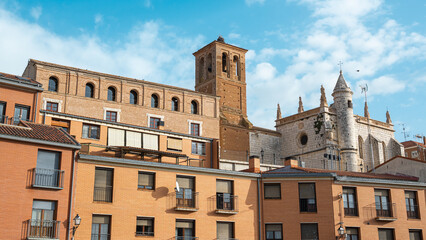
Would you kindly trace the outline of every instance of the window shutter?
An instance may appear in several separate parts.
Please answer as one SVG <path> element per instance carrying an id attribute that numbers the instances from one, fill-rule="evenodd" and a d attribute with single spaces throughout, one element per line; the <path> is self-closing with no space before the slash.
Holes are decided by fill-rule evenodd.
<path id="1" fill-rule="evenodd" d="M 281 232 L 281 225 L 277 224 L 267 224 L 266 227 L 266 231 L 277 231 Z"/>
<path id="2" fill-rule="evenodd" d="M 176 179 L 178 183 L 180 188 L 194 189 L 194 178 L 184 177 L 177 177 L 177 179 Z"/>
<path id="3" fill-rule="evenodd" d="M 158 150 L 158 135 L 147 134 L 143 134 L 143 148 L 148 149 L 154 150 Z"/>
<path id="4" fill-rule="evenodd" d="M 415 192 L 411 191 L 406 191 L 405 194 L 405 198 L 414 199 L 415 199 Z"/>
<path id="5" fill-rule="evenodd" d="M 154 184 L 154 176 L 153 174 L 145 173 L 140 172 L 139 174 L 138 181 L 138 185 L 149 186 L 153 186 Z"/>
<path id="6" fill-rule="evenodd" d="M 232 229 L 231 224 L 233 223 L 219 223 L 218 221 L 217 226 L 217 239 L 227 239 L 232 238 Z"/>
<path id="7" fill-rule="evenodd" d="M 137 221 L 137 225 L 140 226 L 152 226 L 152 221 L 153 220 L 149 219 L 138 218 Z"/>
<path id="8" fill-rule="evenodd" d="M 97 215 L 93 215 L 92 219 L 92 223 L 95 224 L 109 224 L 110 217 L 108 216 Z"/>
<path id="9" fill-rule="evenodd" d="M 170 149 L 178 150 L 182 150 L 182 139 L 172 138 L 168 137 L 170 138 L 167 138 L 167 148 Z"/>
<path id="10" fill-rule="evenodd" d="M 280 185 L 278 184 L 271 185 L 273 184 L 269 185 L 265 185 L 264 189 L 265 193 L 264 191 L 265 198 L 280 198 L 281 196 L 281 192 Z"/>
<path id="11" fill-rule="evenodd" d="M 55 152 L 39 150 L 38 152 L 37 159 L 37 168 L 50 169 L 59 169 L 60 154 L 59 152 Z"/>
<path id="12" fill-rule="evenodd" d="M 311 183 L 302 183 L 304 184 L 299 184 L 299 194 L 300 198 L 305 199 L 315 198 L 315 184 Z"/>
<path id="13" fill-rule="evenodd" d="M 387 197 L 388 195 L 388 190 L 384 189 L 375 189 L 375 196 L 382 196 Z"/>
<path id="14" fill-rule="evenodd" d="M 390 229 L 379 229 L 379 239 L 382 240 L 393 240 L 393 231 Z"/>
<path id="15" fill-rule="evenodd" d="M 126 146 L 133 147 L 141 148 L 142 146 L 142 134 L 138 132 L 128 131 L 126 131 Z"/>
<path id="16" fill-rule="evenodd" d="M 176 224 L 176 228 L 193 228 L 193 222 L 185 221 L 177 221 Z"/>
<path id="17" fill-rule="evenodd" d="M 51 201 L 39 201 L 35 200 L 34 202 L 33 200 L 33 209 L 38 209 L 51 210 L 55 210 L 55 204 L 56 206 L 55 202 Z"/>
<path id="18" fill-rule="evenodd" d="M 356 228 L 346 228 L 346 233 L 349 234 L 358 234 L 358 229 Z"/>
<path id="19" fill-rule="evenodd" d="M 104 169 L 96 169 L 95 172 L 95 186 L 97 187 L 101 187 L 112 186 L 112 180 L 113 172 L 112 170 Z"/>
<path id="20" fill-rule="evenodd" d="M 123 130 L 111 128 L 108 128 L 108 145 L 111 146 L 125 146 L 124 141 L 124 135 L 125 131 Z"/>
<path id="21" fill-rule="evenodd" d="M 354 188 L 350 187 L 344 187 L 343 189 L 343 193 L 354 194 L 355 192 Z"/>
<path id="22" fill-rule="evenodd" d="M 216 192 L 221 193 L 227 193 L 231 194 L 232 192 L 232 181 L 218 180 L 216 182 Z"/>

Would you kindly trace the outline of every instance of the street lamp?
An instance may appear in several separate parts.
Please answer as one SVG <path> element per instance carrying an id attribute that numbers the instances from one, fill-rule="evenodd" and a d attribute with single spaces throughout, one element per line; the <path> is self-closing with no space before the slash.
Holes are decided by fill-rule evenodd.
<path id="1" fill-rule="evenodd" d="M 346 235 L 345 230 L 341 224 L 340 226 L 337 230 L 337 231 L 339 235 L 339 239 L 346 239 Z"/>
<path id="2" fill-rule="evenodd" d="M 74 225 L 72 231 L 73 238 L 71 239 L 75 239 L 74 238 L 75 233 L 81 222 L 81 217 L 77 214 L 73 220 L 74 221 Z"/>

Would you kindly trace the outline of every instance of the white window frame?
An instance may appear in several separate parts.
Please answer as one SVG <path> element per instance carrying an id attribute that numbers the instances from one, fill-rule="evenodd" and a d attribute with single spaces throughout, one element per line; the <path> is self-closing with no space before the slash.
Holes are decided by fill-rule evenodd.
<path id="1" fill-rule="evenodd" d="M 199 132 L 199 136 L 202 136 L 202 126 L 203 122 L 201 121 L 192 120 L 188 120 L 188 134 L 192 135 L 191 134 L 191 123 L 194 123 L 199 124 L 200 127 Z"/>
<path id="2" fill-rule="evenodd" d="M 120 122 L 121 109 L 117 109 L 113 108 L 103 107 L 103 120 L 106 120 L 106 115 L 107 111 L 116 112 L 117 112 L 117 122 Z"/>
<path id="3" fill-rule="evenodd" d="M 47 102 L 51 102 L 59 104 L 58 105 L 58 112 L 61 112 L 62 108 L 62 102 L 64 101 L 55 99 L 47 98 L 43 98 L 43 107 L 41 107 L 45 110 L 46 110 Z"/>
<path id="4" fill-rule="evenodd" d="M 150 127 L 150 119 L 151 117 L 156 118 L 158 118 L 162 121 L 164 121 L 164 117 L 163 115 L 159 115 L 151 114 L 147 113 L 147 127 Z"/>

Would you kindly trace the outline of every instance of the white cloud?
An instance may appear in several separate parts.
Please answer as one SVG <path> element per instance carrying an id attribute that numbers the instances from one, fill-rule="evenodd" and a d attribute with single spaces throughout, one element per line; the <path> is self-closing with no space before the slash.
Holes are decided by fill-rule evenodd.
<path id="1" fill-rule="evenodd" d="M 253 5 L 254 4 L 262 4 L 266 1 L 264 0 L 245 0 L 245 3 L 249 6 Z"/>
<path id="2" fill-rule="evenodd" d="M 198 49 L 204 40 L 202 36 L 183 37 L 160 22 L 151 21 L 136 25 L 128 35 L 123 37 L 121 46 L 110 45 L 96 36 L 83 35 L 70 37 L 64 37 L 55 34 L 37 24 L 30 23 L 7 11 L 0 8 L 0 29 L 11 34 L 6 38 L 0 38 L 0 71 L 16 74 L 22 74 L 28 59 L 30 58 L 102 72 L 120 75 L 188 88 L 193 88 L 194 80 L 194 60 L 191 53 Z"/>
<path id="3" fill-rule="evenodd" d="M 233 39 L 237 39 L 241 37 L 241 35 L 236 33 L 230 33 L 228 36 L 228 38 Z"/>
<path id="4" fill-rule="evenodd" d="M 96 14 L 95 17 L 94 21 L 95 19 L 95 24 L 98 25 L 102 23 L 103 21 L 103 15 L 99 14 Z"/>
<path id="5" fill-rule="evenodd" d="M 30 13 L 33 18 L 37 20 L 38 20 L 42 13 L 42 7 L 38 6 L 39 7 L 35 7 L 31 8 L 31 9 Z"/>

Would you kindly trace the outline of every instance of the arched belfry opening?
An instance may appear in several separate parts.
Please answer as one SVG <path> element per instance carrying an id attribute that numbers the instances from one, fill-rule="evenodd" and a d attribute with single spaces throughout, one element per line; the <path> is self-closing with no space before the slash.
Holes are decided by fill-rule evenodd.
<path id="1" fill-rule="evenodd" d="M 236 77 L 239 77 L 240 75 L 240 63 L 239 58 L 238 56 L 234 56 L 233 58 L 233 62 L 235 71 L 235 73 L 234 73 Z"/>
<path id="2" fill-rule="evenodd" d="M 205 61 L 204 63 L 204 57 L 202 57 L 199 62 L 199 75 L 198 80 L 199 78 L 199 82 L 203 82 L 205 78 L 204 75 L 205 63 L 204 65 Z"/>
<path id="3" fill-rule="evenodd" d="M 227 53 L 222 53 L 222 72 L 227 72 L 228 70 L 228 66 L 226 65 L 228 65 L 227 61 L 228 57 Z"/>

